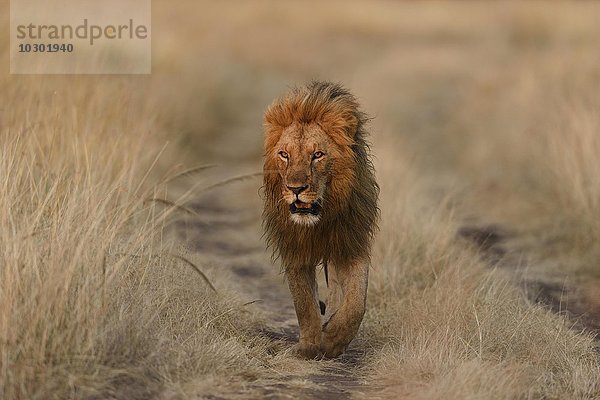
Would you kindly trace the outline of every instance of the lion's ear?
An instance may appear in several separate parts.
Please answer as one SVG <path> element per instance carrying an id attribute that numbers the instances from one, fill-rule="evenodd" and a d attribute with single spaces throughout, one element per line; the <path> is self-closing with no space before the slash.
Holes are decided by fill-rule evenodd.
<path id="1" fill-rule="evenodd" d="M 265 154 L 274 149 L 281 136 L 283 130 L 281 127 L 272 125 L 273 124 L 265 123 L 264 128 L 264 146 Z"/>
<path id="2" fill-rule="evenodd" d="M 328 82 L 313 81 L 304 87 L 295 88 L 285 96 L 276 100 L 267 108 L 264 118 L 265 131 L 267 135 L 278 140 L 283 130 L 293 123 L 318 123 L 338 144 L 352 144 L 360 130 L 360 126 L 364 118 L 359 109 L 358 103 L 355 97 L 340 85 Z"/>
<path id="3" fill-rule="evenodd" d="M 263 118 L 263 123 L 265 142 L 265 151 L 272 150 L 279 140 L 285 128 L 294 122 L 295 118 L 294 112 L 297 107 L 291 101 L 288 94 L 288 96 L 276 100 L 266 108 Z"/>
<path id="4" fill-rule="evenodd" d="M 352 112 L 348 112 L 344 113 L 343 118 L 345 120 L 346 128 L 346 133 L 353 139 L 355 138 L 358 128 L 359 123 L 359 119 L 357 115 L 357 112 L 353 111 Z"/>
<path id="5" fill-rule="evenodd" d="M 340 110 L 332 110 L 334 111 L 325 115 L 321 123 L 321 127 L 326 131 L 335 142 L 341 145 L 350 145 L 354 142 L 360 123 L 360 119 L 356 112 L 352 110 L 338 111 Z"/>

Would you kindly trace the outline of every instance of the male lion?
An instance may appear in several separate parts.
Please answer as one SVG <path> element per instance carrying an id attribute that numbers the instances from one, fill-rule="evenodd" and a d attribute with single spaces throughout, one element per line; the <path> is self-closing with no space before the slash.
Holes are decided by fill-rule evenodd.
<path id="1" fill-rule="evenodd" d="M 263 223 L 266 238 L 275 258 L 280 258 L 289 284 L 300 328 L 300 339 L 295 348 L 299 355 L 307 358 L 336 357 L 342 353 L 357 333 L 365 311 L 371 243 L 379 214 L 377 203 L 379 191 L 365 138 L 366 115 L 359 110 L 356 98 L 340 85 L 326 82 L 312 82 L 305 86 L 295 89 L 269 106 L 265 114 L 264 204 Z M 323 262 L 328 288 L 328 295 L 322 325 L 320 305 L 317 295 L 316 266 Z"/>

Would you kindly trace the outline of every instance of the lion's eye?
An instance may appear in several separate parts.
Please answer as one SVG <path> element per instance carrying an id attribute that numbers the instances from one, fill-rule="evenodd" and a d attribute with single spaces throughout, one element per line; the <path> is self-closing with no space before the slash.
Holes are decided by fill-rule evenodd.
<path id="1" fill-rule="evenodd" d="M 320 151 L 318 151 L 313 154 L 313 159 L 318 159 L 323 157 L 324 155 L 324 153 Z"/>
<path id="2" fill-rule="evenodd" d="M 278 153 L 280 157 L 284 159 L 288 159 L 289 157 L 288 153 L 284 151 L 281 151 Z"/>

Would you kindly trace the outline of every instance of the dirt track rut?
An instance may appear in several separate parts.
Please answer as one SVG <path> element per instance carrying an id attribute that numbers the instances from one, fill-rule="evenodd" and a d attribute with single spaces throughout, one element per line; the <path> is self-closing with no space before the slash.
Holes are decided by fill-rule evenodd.
<path id="1" fill-rule="evenodd" d="M 587 331 L 594 335 L 599 343 L 600 350 L 600 301 L 595 288 L 595 281 L 590 282 L 594 287 L 593 292 L 582 285 L 567 284 L 566 277 L 553 278 L 542 273 L 524 275 L 524 270 L 535 267 L 535 263 L 552 262 L 552 260 L 538 260 L 531 258 L 532 249 L 523 244 L 524 239 L 518 234 L 494 224 L 492 225 L 471 225 L 460 228 L 458 235 L 472 242 L 481 252 L 487 262 L 492 266 L 499 267 L 509 271 L 514 275 L 516 284 L 521 286 L 531 302 L 541 304 L 556 313 L 565 315 L 572 321 L 574 329 Z M 539 270 L 544 271 L 543 265 Z"/>

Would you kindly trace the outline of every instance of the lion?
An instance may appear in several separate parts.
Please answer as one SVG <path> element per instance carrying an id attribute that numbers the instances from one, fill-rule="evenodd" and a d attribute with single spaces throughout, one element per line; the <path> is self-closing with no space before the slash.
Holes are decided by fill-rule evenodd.
<path id="1" fill-rule="evenodd" d="M 265 137 L 263 226 L 267 244 L 273 250 L 273 260 L 280 259 L 293 300 L 300 329 L 299 343 L 294 346 L 298 355 L 309 359 L 322 358 L 335 358 L 344 352 L 357 333 L 365 312 L 371 247 L 379 216 L 378 201 L 379 187 L 376 181 L 365 128 L 367 117 L 359 108 L 356 98 L 339 84 L 317 81 L 293 89 L 286 95 L 276 100 L 267 108 L 264 118 Z M 317 292 L 316 269 L 321 263 L 324 267 L 328 293 L 325 305 L 319 301 Z"/>

